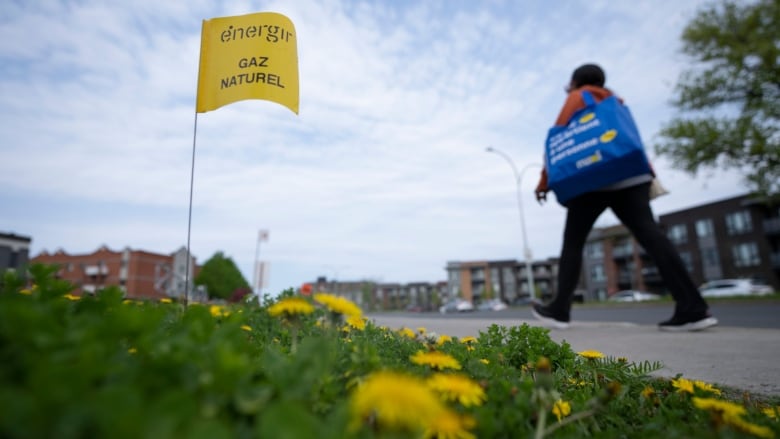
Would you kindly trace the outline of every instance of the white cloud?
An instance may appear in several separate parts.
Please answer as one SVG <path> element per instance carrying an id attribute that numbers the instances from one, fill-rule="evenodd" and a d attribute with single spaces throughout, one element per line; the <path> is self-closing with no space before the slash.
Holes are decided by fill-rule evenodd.
<path id="1" fill-rule="evenodd" d="M 544 136 L 564 97 L 562 88 L 574 66 L 593 60 L 607 68 L 608 82 L 630 105 L 648 142 L 672 113 L 666 101 L 685 62 L 678 52 L 680 30 L 701 1 L 629 3 L 570 1 L 552 7 L 546 2 L 352 2 L 332 0 L 296 2 L 238 2 L 227 8 L 208 2 L 135 2 L 129 7 L 98 1 L 0 5 L 0 109 L 0 138 L 4 138 L 0 166 L 0 202 L 10 214 L 0 228 L 32 236 L 34 252 L 62 247 L 71 252 L 90 252 L 102 244 L 168 253 L 185 244 L 201 19 L 271 10 L 287 15 L 295 24 L 299 47 L 301 106 L 298 116 L 271 102 L 244 101 L 198 116 L 191 247 L 201 262 L 220 250 L 233 257 L 250 281 L 258 228 L 269 228 L 272 238 L 261 246 L 261 259 L 271 261 L 271 293 L 323 275 L 354 279 L 366 277 L 399 282 L 444 279 L 447 260 L 521 258 L 522 248 L 515 189 L 509 164 L 484 150 L 488 144 L 511 155 L 519 167 L 541 161 Z M 694 179 L 671 169 L 664 159 L 654 163 L 671 194 L 654 202 L 659 213 L 742 192 L 736 175 L 718 173 L 711 179 Z M 537 258 L 557 256 L 565 211 L 553 202 L 539 207 L 530 195 L 539 172 L 532 168 L 523 179 L 523 199 L 529 242 Z M 65 216 L 50 206 L 73 210 Z M 606 214 L 599 224 L 616 221 Z"/>

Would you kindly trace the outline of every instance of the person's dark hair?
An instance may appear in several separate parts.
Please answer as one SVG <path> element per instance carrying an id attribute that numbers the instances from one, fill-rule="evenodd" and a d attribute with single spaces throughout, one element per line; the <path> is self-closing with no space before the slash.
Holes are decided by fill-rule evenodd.
<path id="1" fill-rule="evenodd" d="M 605 83 L 605 73 L 597 64 L 584 64 L 573 71 L 571 80 L 577 88 L 586 85 L 594 85 L 599 87 L 603 87 Z"/>

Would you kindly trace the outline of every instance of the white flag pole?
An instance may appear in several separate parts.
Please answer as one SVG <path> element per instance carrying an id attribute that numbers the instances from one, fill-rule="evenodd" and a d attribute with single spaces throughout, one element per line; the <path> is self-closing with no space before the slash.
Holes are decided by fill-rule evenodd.
<path id="1" fill-rule="evenodd" d="M 258 284 L 259 278 L 258 268 L 259 261 L 260 243 L 261 239 L 261 235 L 262 234 L 258 233 L 256 244 L 255 259 L 253 269 L 253 290 L 256 296 L 260 297 L 260 288 Z"/>
<path id="2" fill-rule="evenodd" d="M 186 264 L 185 275 L 185 287 L 184 302 L 185 308 L 188 304 L 190 279 L 190 267 L 192 259 L 191 255 L 190 245 L 191 231 L 192 209 L 193 199 L 194 177 L 195 163 L 196 139 L 197 129 L 198 113 L 196 109 L 195 113 L 192 151 L 191 174 L 190 186 L 188 219 L 187 240 Z"/>

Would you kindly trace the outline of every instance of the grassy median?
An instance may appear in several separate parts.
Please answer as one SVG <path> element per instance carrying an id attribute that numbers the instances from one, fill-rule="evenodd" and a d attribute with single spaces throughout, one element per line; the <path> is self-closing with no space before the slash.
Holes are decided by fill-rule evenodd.
<path id="1" fill-rule="evenodd" d="M 413 438 L 622 437 L 695 438 L 778 437 L 780 400 L 752 395 L 681 377 L 670 380 L 649 376 L 662 365 L 609 357 L 593 351 L 576 352 L 551 340 L 546 329 L 526 326 L 508 327 L 494 325 L 475 337 L 460 338 L 430 333 L 424 328 L 389 328 L 372 325 L 353 302 L 324 293 L 302 298 L 289 291 L 262 306 L 255 304 L 228 306 L 123 300 L 120 290 L 111 287 L 92 297 L 71 296 L 72 286 L 53 278 L 51 268 L 36 266 L 29 282 L 7 274 L 0 295 L 0 438 Z"/>

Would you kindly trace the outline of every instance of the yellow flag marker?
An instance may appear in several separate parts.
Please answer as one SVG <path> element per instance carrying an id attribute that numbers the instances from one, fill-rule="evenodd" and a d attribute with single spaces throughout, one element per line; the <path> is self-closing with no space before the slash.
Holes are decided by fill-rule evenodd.
<path id="1" fill-rule="evenodd" d="M 297 114 L 299 109 L 299 89 L 297 43 L 294 25 L 285 15 L 267 12 L 239 16 L 215 18 L 203 21 L 196 109 L 198 113 L 208 112 L 237 101 L 251 99 L 269 100 L 281 104 Z"/>

